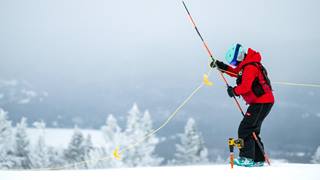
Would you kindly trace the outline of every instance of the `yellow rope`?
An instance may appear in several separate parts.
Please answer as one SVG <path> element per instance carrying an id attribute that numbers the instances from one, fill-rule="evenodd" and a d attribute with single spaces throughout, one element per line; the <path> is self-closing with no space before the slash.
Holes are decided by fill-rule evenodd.
<path id="1" fill-rule="evenodd" d="M 320 88 L 320 84 L 312 83 L 297 83 L 293 82 L 277 81 L 273 81 L 270 83 L 275 84 L 281 85 L 294 86 L 307 87 L 311 87 Z M 231 74 L 237 76 L 237 74 L 233 72 L 225 70 L 219 69 L 217 69 L 225 73 Z"/>
<path id="2" fill-rule="evenodd" d="M 286 82 L 276 81 L 271 83 L 276 84 L 283 85 L 294 86 L 298 86 L 307 87 L 311 87 L 320 88 L 320 84 L 308 83 L 300 83 Z"/>

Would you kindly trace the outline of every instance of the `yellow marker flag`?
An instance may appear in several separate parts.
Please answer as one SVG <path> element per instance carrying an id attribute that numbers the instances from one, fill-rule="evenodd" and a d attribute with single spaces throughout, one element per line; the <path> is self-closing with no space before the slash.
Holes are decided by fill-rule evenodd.
<path id="1" fill-rule="evenodd" d="M 210 81 L 208 75 L 206 74 L 204 74 L 203 79 L 203 83 L 208 86 L 212 86 L 213 84 L 214 83 Z"/>
<path id="2" fill-rule="evenodd" d="M 115 147 L 117 148 L 113 151 L 113 155 L 115 159 L 120 160 L 121 160 L 121 157 L 119 151 L 119 147 Z"/>

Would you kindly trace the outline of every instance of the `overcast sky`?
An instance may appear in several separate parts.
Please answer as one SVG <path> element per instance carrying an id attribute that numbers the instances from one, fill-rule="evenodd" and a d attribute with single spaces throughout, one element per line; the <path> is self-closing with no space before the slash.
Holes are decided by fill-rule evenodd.
<path id="1" fill-rule="evenodd" d="M 38 81 L 51 81 L 55 83 L 59 81 L 96 81 L 103 82 L 111 77 L 115 79 L 120 78 L 140 78 L 145 75 L 150 76 L 163 77 L 159 74 L 185 73 L 196 77 L 204 69 L 207 56 L 184 11 L 181 1 L 169 0 L 154 1 L 146 0 L 127 1 L 123 0 L 114 1 L 104 0 L 57 0 L 53 1 L 35 0 L 12 0 L 0 2 L 0 44 L 1 78 L 23 78 Z M 311 71 L 319 69 L 320 25 L 318 8 L 320 4 L 317 0 L 300 1 L 296 0 L 271 0 L 261 1 L 249 0 L 237 1 L 187 0 L 186 2 L 200 29 L 217 58 L 223 59 L 226 50 L 230 44 L 237 42 L 262 52 L 266 65 L 270 67 L 275 80 L 296 80 L 289 79 L 292 75 L 300 80 L 318 81 L 314 76 L 319 74 Z"/>

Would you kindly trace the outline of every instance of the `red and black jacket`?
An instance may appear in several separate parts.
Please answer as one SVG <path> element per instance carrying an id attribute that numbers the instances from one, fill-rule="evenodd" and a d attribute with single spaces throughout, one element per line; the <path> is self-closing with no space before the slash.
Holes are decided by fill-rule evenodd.
<path id="1" fill-rule="evenodd" d="M 264 75 L 263 74 L 258 66 L 254 65 L 255 63 L 260 65 L 261 61 L 261 54 L 249 48 L 246 56 L 244 60 L 235 68 L 228 66 L 228 68 L 226 72 L 227 74 L 233 77 L 237 77 L 240 75 L 242 76 L 241 83 L 237 85 L 234 89 L 234 93 L 237 95 L 241 95 L 246 102 L 247 104 L 264 103 L 274 103 L 274 97 L 270 86 L 265 86 L 264 89 L 265 93 L 261 96 L 257 97 L 252 90 L 252 84 L 254 80 L 258 77 L 259 81 L 261 82 L 265 81 Z"/>

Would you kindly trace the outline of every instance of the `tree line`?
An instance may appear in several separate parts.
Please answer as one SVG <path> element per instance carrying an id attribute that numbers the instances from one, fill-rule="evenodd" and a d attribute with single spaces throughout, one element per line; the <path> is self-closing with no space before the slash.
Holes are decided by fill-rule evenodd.
<path id="1" fill-rule="evenodd" d="M 198 130 L 194 118 L 189 118 L 185 126 L 184 132 L 178 135 L 180 141 L 176 146 L 176 151 L 173 159 L 164 163 L 164 159 L 155 153 L 155 148 L 163 141 L 155 134 L 151 135 L 145 138 L 153 129 L 153 122 L 150 114 L 148 110 L 141 112 L 135 103 L 128 112 L 125 127 L 120 127 L 116 118 L 111 113 L 106 119 L 105 124 L 101 126 L 100 130 L 105 142 L 105 146 L 97 146 L 93 144 L 90 135 L 84 136 L 80 129 L 76 127 L 75 128 L 68 146 L 64 148 L 60 148 L 47 145 L 45 136 L 46 126 L 43 121 L 33 123 L 33 126 L 40 132 L 35 143 L 31 143 L 28 133 L 28 126 L 26 117 L 22 117 L 20 122 L 13 127 L 7 112 L 0 108 L 0 169 L 92 169 L 105 168 L 128 167 L 157 166 L 169 164 L 174 165 L 201 164 L 205 164 L 209 163 L 208 152 L 201 134 Z M 112 157 L 112 152 L 119 147 L 128 147 L 125 152 L 121 154 L 121 159 L 118 160 Z M 143 138 L 145 140 L 140 142 Z"/>

